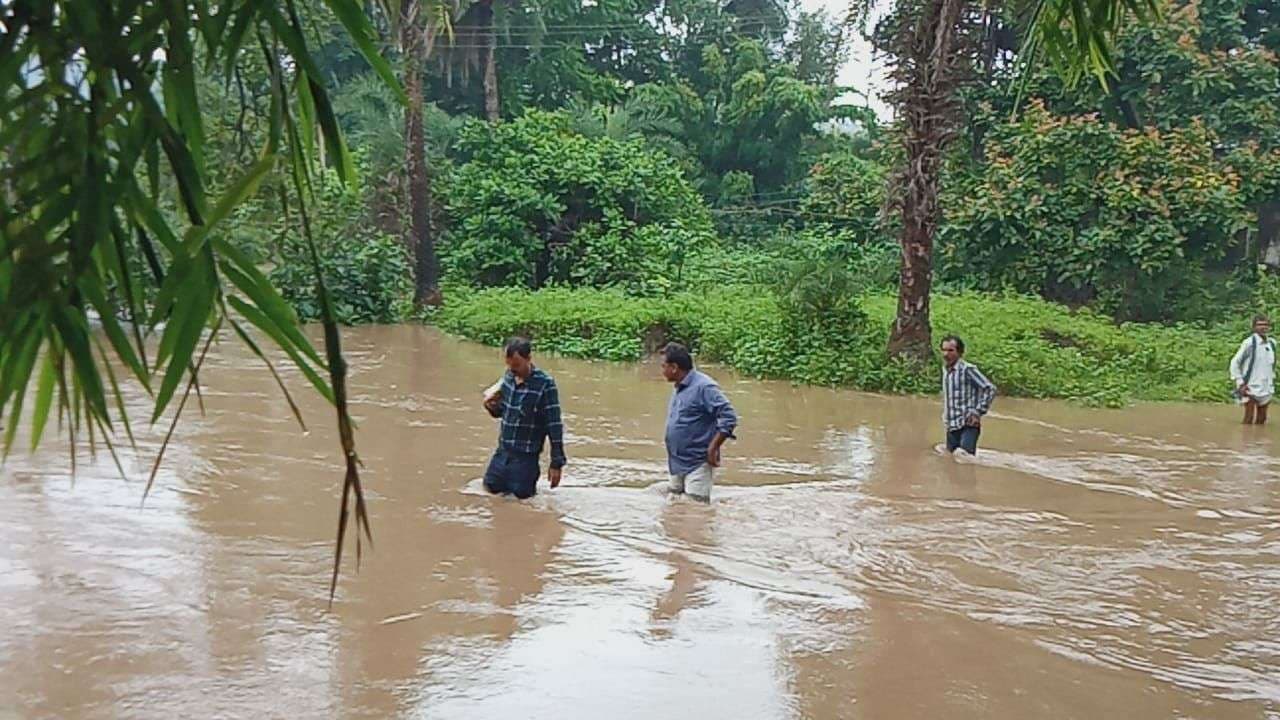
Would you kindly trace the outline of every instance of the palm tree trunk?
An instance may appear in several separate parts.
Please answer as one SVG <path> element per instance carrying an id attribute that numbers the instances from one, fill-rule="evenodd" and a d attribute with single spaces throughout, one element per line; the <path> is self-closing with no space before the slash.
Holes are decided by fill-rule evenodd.
<path id="1" fill-rule="evenodd" d="M 419 22 L 420 9 L 418 0 L 405 0 L 402 6 L 401 41 L 404 64 L 404 87 L 408 100 L 405 117 L 405 170 L 407 179 L 405 204 L 409 214 L 406 243 L 415 257 L 415 303 L 432 305 L 440 303 L 439 270 L 430 224 L 429 210 L 431 201 L 430 178 L 425 156 L 425 138 L 423 125 L 424 91 L 423 73 L 427 62 L 427 45 L 425 33 Z"/>
<path id="2" fill-rule="evenodd" d="M 496 35 L 494 25 L 494 14 L 491 0 L 485 0 L 483 4 L 486 52 L 483 85 L 486 117 L 489 122 L 497 122 L 500 118 L 500 108 L 496 61 Z"/>
<path id="3" fill-rule="evenodd" d="M 902 185 L 899 201 L 903 222 L 900 238 L 902 253 L 897 314 L 888 345 L 890 355 L 925 363 L 932 358 L 930 311 L 933 246 L 940 218 L 938 198 L 944 151 L 956 133 L 956 82 L 960 60 L 956 40 L 964 0 L 930 0 L 908 32 L 906 54 L 902 61 L 904 86 L 900 95 L 905 129 L 906 166 L 901 177 Z"/>

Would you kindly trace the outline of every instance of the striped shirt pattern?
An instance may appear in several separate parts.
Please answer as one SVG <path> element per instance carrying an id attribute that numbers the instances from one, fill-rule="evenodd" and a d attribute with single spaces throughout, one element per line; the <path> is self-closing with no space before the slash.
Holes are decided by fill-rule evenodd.
<path id="1" fill-rule="evenodd" d="M 515 375 L 509 371 L 505 373 L 502 383 L 502 408 L 499 438 L 499 449 L 539 456 L 548 437 L 551 445 L 551 469 L 563 467 L 566 461 L 563 440 L 563 424 L 557 386 L 551 376 L 535 367 L 529 377 L 522 383 L 516 383 Z"/>
<path id="2" fill-rule="evenodd" d="M 996 388 L 976 367 L 967 363 L 961 359 L 951 368 L 943 368 L 943 419 L 948 430 L 956 430 L 964 427 L 968 418 L 974 415 L 981 416 L 988 412 L 996 394 Z"/>

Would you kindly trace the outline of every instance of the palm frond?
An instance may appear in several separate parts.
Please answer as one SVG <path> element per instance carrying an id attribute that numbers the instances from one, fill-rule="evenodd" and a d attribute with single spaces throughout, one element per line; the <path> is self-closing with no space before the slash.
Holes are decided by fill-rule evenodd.
<path id="1" fill-rule="evenodd" d="M 1070 86 L 1078 83 L 1083 77 L 1091 75 L 1105 88 L 1116 70 L 1112 51 L 1125 24 L 1133 19 L 1148 20 L 1160 14 L 1158 0 L 1035 0 L 1024 8 L 1026 30 L 1021 57 L 1023 84 L 1031 69 L 1040 58 L 1047 59 Z"/>

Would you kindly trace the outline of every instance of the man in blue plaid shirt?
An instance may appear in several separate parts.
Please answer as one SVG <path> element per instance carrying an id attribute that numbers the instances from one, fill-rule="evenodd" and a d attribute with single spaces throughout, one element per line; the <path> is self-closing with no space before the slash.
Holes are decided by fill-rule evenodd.
<path id="1" fill-rule="evenodd" d="M 560 482 L 562 469 L 566 461 L 563 442 L 563 427 L 557 386 L 551 376 L 534 366 L 531 359 L 531 341 L 516 336 L 505 344 L 505 357 L 508 370 L 501 379 L 499 392 L 485 399 L 484 406 L 490 415 L 501 420 L 498 446 L 485 472 L 484 485 L 489 492 L 496 494 L 511 494 L 521 499 L 533 496 L 540 473 L 539 460 L 545 440 L 550 439 L 551 457 L 548 476 L 550 487 L 556 488 Z"/>

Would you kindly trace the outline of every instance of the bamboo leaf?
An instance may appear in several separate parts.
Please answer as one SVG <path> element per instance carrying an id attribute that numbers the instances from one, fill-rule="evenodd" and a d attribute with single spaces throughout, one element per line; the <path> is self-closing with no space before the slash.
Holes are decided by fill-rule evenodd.
<path id="1" fill-rule="evenodd" d="M 354 181 L 348 152 L 343 141 L 333 109 L 323 86 L 319 84 L 323 76 L 308 49 L 291 0 L 288 5 L 291 17 L 287 20 L 273 8 L 265 12 L 273 29 L 307 76 L 318 122 L 336 172 L 343 182 L 349 184 Z"/>
<path id="2" fill-rule="evenodd" d="M 250 259 L 223 238 L 214 239 L 215 247 L 223 258 L 221 269 L 225 276 L 275 324 L 284 335 L 314 362 L 318 365 L 323 364 L 320 356 L 300 329 L 297 314 Z"/>
<path id="3" fill-rule="evenodd" d="M 149 125 L 158 135 L 161 146 L 169 162 L 189 219 L 193 225 L 203 224 L 203 219 L 206 212 L 203 177 L 189 147 L 157 103 L 137 68 L 121 68 L 123 74 L 132 86 L 127 93 L 142 109 Z"/>
<path id="4" fill-rule="evenodd" d="M 6 370 L 4 377 L 5 394 L 12 397 L 12 408 L 9 413 L 4 442 L 4 457 L 8 456 L 17 430 L 21 423 L 21 415 L 27 387 L 42 339 L 42 322 L 33 322 L 19 344 L 13 357 L 7 358 Z"/>
<path id="5" fill-rule="evenodd" d="M 147 229 L 165 248 L 171 254 L 177 254 L 180 250 L 180 242 L 163 216 L 159 208 L 151 198 L 143 194 L 135 183 L 126 188 L 125 197 L 125 208 L 133 222 Z"/>
<path id="6" fill-rule="evenodd" d="M 140 505 L 144 503 L 153 485 L 167 448 L 176 428 L 196 380 L 199 370 L 203 365 L 209 349 L 221 326 L 221 319 L 218 321 L 206 341 L 198 359 L 194 362 L 188 383 L 155 460 L 147 482 Z"/>
<path id="7" fill-rule="evenodd" d="M 295 344 L 288 339 L 274 323 L 255 307 L 234 296 L 228 296 L 227 300 L 240 315 L 275 341 L 290 357 L 312 384 L 331 404 L 334 400 L 333 392 L 327 383 L 311 366 L 297 348 Z"/>
<path id="8" fill-rule="evenodd" d="M 301 429 L 305 432 L 307 428 L 304 420 L 298 407 L 272 362 L 261 349 L 257 343 L 239 323 L 231 319 L 230 324 L 236 334 L 267 367 L 289 406 Z"/>
<path id="9" fill-rule="evenodd" d="M 107 418 L 107 411 L 104 390 L 91 353 L 89 339 L 89 330 L 83 316 L 70 306 L 62 306 L 53 316 L 55 326 L 59 333 L 61 340 L 71 357 L 74 383 L 78 386 L 78 392 L 73 392 L 72 396 L 73 400 L 83 397 L 85 413 L 97 413 L 100 417 Z"/>
<path id="10" fill-rule="evenodd" d="M 144 370 L 147 365 L 146 351 L 139 320 L 144 300 L 138 296 L 127 256 L 129 250 L 127 232 L 121 227 L 117 217 L 112 220 L 112 252 L 108 251 L 106 255 L 113 260 L 111 271 L 114 277 L 118 278 L 124 293 L 129 312 L 129 320 L 136 344 L 137 355 Z"/>
<path id="11" fill-rule="evenodd" d="M 190 30 L 190 10 L 185 0 L 169 0 L 166 4 L 169 31 L 164 72 L 167 102 L 171 94 L 176 103 L 174 110 L 178 125 L 187 143 L 192 159 L 198 172 L 203 176 L 204 162 L 204 132 L 195 80 L 195 59 Z"/>
<path id="12" fill-rule="evenodd" d="M 311 95 L 311 85 L 300 76 L 296 84 L 298 97 L 298 108 L 302 129 L 301 133 L 304 151 L 307 158 L 311 159 L 315 158 L 315 133 L 317 128 L 315 116 L 314 100 Z"/>
<path id="13" fill-rule="evenodd" d="M 193 261 L 189 256 L 180 254 L 174 257 L 166 276 L 155 299 L 149 323 L 153 327 L 170 315 L 174 308 L 174 301 L 192 270 Z M 162 363 L 168 358 L 170 348 L 166 348 L 163 340 L 158 351 L 157 366 Z"/>
<path id="14" fill-rule="evenodd" d="M 124 398 L 110 361 L 100 343 L 95 343 L 107 375 L 120 420 L 124 427 L 131 446 L 136 452 L 137 446 Z"/>
<path id="15" fill-rule="evenodd" d="M 232 10 L 233 5 L 229 3 L 222 6 L 221 11 L 214 13 L 210 11 L 208 0 L 195 0 L 195 16 L 197 20 L 206 19 L 202 22 L 197 22 L 200 32 L 207 48 L 218 48 L 221 44 L 222 34 L 226 27 L 227 22 Z M 215 58 L 216 54 L 211 52 L 208 57 L 211 61 Z M 211 71 L 214 65 L 210 64 L 206 68 Z"/>
<path id="16" fill-rule="evenodd" d="M 117 355 L 129 368 L 144 386 L 149 388 L 148 372 L 139 359 L 115 316 L 116 307 L 108 301 L 100 284 L 101 279 L 91 273 L 85 273 L 78 286 L 98 313 L 104 332 Z"/>
<path id="17" fill-rule="evenodd" d="M 212 268 L 197 265 L 183 289 L 183 302 L 176 305 L 174 312 L 162 336 L 160 351 L 162 357 L 171 357 L 156 397 L 156 404 L 150 422 L 155 423 L 165 410 L 183 375 L 189 368 L 201 335 L 206 326 L 215 291 L 215 279 L 212 275 Z M 171 273 L 170 278 L 177 277 L 176 273 Z"/>
<path id="18" fill-rule="evenodd" d="M 206 224 L 194 226 L 190 229 L 184 241 L 189 247 L 193 247 L 201 242 L 223 221 L 229 216 L 234 209 L 255 192 L 263 179 L 273 167 L 275 162 L 275 155 L 266 155 L 258 160 L 251 168 L 226 190 L 206 219 Z"/>
<path id="19" fill-rule="evenodd" d="M 56 366 L 53 360 L 54 348 L 50 347 L 45 356 L 41 365 L 41 373 L 38 380 L 35 404 L 33 409 L 30 448 L 33 453 L 36 449 L 44 431 L 51 407 L 56 380 Z"/>
<path id="20" fill-rule="evenodd" d="M 324 0 L 350 36 L 365 59 L 387 86 L 391 89 L 402 104 L 407 104 L 407 96 L 390 65 L 377 49 L 375 33 L 372 24 L 360 4 L 354 0 Z M 391 17 L 398 18 L 399 12 L 394 12 Z"/>
<path id="21" fill-rule="evenodd" d="M 224 76 L 230 78 L 233 74 L 237 60 L 251 22 L 257 13 L 257 6 L 261 4 L 261 0 L 250 0 L 240 7 L 236 20 L 229 33 L 224 47 L 225 61 Z M 231 12 L 229 5 L 226 12 Z"/>

